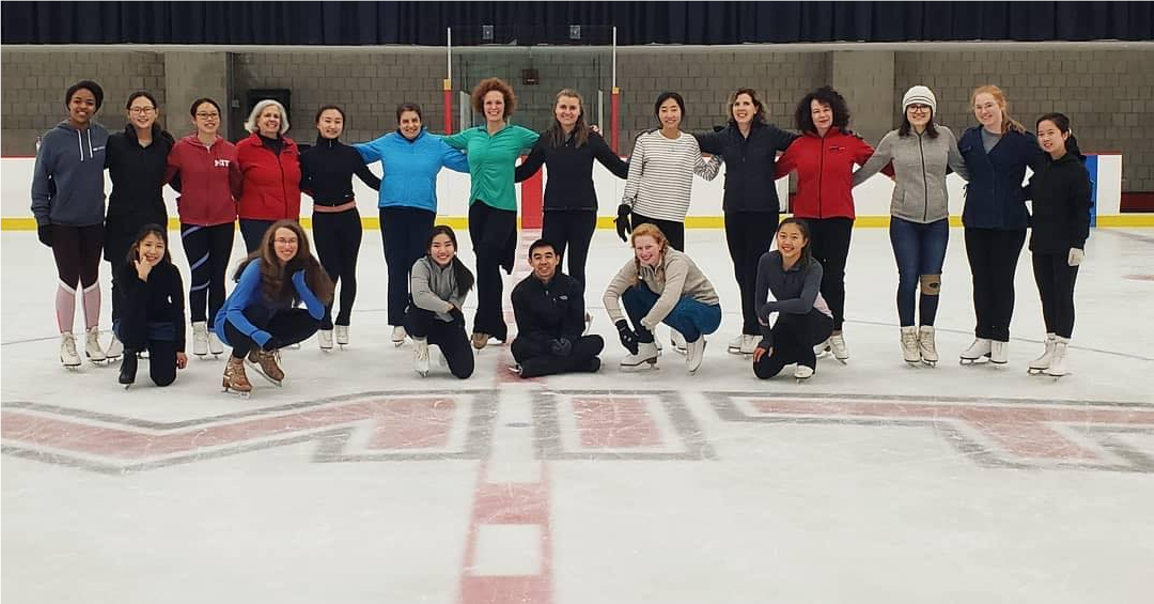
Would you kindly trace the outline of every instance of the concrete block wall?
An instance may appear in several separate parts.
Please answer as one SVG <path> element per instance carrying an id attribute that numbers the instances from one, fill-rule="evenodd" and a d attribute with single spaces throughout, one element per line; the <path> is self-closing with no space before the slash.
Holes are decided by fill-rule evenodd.
<path id="1" fill-rule="evenodd" d="M 686 115 L 681 128 L 687 131 L 706 130 L 729 121 L 728 100 L 733 91 L 742 87 L 754 87 L 765 106 L 768 120 L 784 128 L 793 129 L 793 115 L 796 104 L 806 93 L 830 81 L 831 61 L 828 52 L 776 52 L 761 48 L 720 51 L 687 49 L 683 51 L 631 49 L 618 53 L 618 84 L 622 89 L 621 109 L 622 115 L 620 153 L 630 153 L 635 135 L 659 126 L 652 107 L 658 95 L 667 90 L 679 92 L 686 101 Z"/>
<path id="2" fill-rule="evenodd" d="M 1122 191 L 1154 191 L 1154 147 L 1150 134 L 1154 103 L 1154 52 L 1137 50 L 1117 51 L 1086 50 L 1072 51 L 990 51 L 957 51 L 896 52 L 894 62 L 894 128 L 901 120 L 900 99 L 910 86 L 920 84 L 930 86 L 938 100 L 938 122 L 947 125 L 958 134 L 977 123 L 970 108 L 970 95 L 979 85 L 996 84 L 1006 93 L 1011 116 L 1032 131 L 1036 118 L 1047 112 L 1058 111 L 1068 115 L 1082 151 L 1124 153 Z"/>
<path id="3" fill-rule="evenodd" d="M 236 54 L 234 64 L 234 95 L 244 105 L 248 89 L 286 88 L 292 91 L 289 137 L 312 144 L 317 136 L 314 120 L 317 109 L 324 104 L 342 105 L 347 117 L 343 141 L 371 140 L 396 128 L 395 108 L 399 103 L 412 101 L 421 105 L 424 122 L 434 131 L 440 131 L 443 118 L 442 82 L 445 70 L 444 55 L 427 52 L 384 51 L 366 50 L 250 52 Z M 238 109 L 239 123 L 247 117 L 247 106 Z"/>
<path id="4" fill-rule="evenodd" d="M 150 91 L 161 105 L 161 124 L 167 119 L 164 79 L 164 58 L 160 53 L 140 51 L 80 51 L 62 50 L 40 51 L 5 51 L 0 54 L 0 73 L 2 77 L 0 112 L 3 118 L 0 151 L 3 155 L 35 155 L 35 139 L 67 117 L 64 95 L 69 86 L 82 79 L 90 79 L 100 84 L 104 92 L 104 100 L 96 119 L 111 131 L 122 130 L 127 121 L 124 108 L 128 95 L 138 90 Z M 177 111 L 184 113 L 187 108 Z"/>

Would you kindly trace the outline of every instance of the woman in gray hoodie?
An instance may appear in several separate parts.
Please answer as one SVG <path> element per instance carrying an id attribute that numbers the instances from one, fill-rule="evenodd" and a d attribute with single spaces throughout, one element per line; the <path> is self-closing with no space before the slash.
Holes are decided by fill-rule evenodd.
<path id="1" fill-rule="evenodd" d="M 899 272 L 897 304 L 901 328 L 901 344 L 904 361 L 913 364 L 923 362 L 931 366 L 937 362 L 934 328 L 942 272 L 949 235 L 949 215 L 946 176 L 950 168 L 968 181 L 968 173 L 953 133 L 946 127 L 935 124 L 936 98 L 929 88 L 919 85 L 908 89 L 903 98 L 903 120 L 901 126 L 883 137 L 870 159 L 854 174 L 853 183 L 856 187 L 892 162 L 895 184 L 891 204 L 890 236 Z M 915 323 L 915 292 L 919 289 L 920 328 Z"/>
<path id="2" fill-rule="evenodd" d="M 453 229 L 445 225 L 436 225 L 426 246 L 427 254 L 413 264 L 410 274 L 410 302 L 404 316 L 404 329 L 414 342 L 414 370 L 424 377 L 429 371 L 429 344 L 438 346 L 452 374 L 461 379 L 469 378 L 473 373 L 475 361 L 465 330 L 465 321 L 462 310 L 465 299 L 475 283 L 475 277 L 457 256 L 457 239 Z"/>
<path id="3" fill-rule="evenodd" d="M 98 276 L 104 241 L 105 194 L 104 189 L 105 152 L 109 136 L 107 130 L 93 120 L 103 101 L 103 89 L 95 82 L 84 80 L 71 86 L 63 99 L 69 117 L 44 135 L 38 147 L 31 190 L 31 210 L 36 219 L 39 241 L 52 248 L 59 279 L 55 300 L 55 309 L 61 336 L 60 360 L 65 367 L 74 368 L 81 364 L 73 334 L 77 283 L 81 286 L 86 333 L 85 352 L 91 362 L 103 362 L 108 358 L 99 341 L 100 294 Z"/>

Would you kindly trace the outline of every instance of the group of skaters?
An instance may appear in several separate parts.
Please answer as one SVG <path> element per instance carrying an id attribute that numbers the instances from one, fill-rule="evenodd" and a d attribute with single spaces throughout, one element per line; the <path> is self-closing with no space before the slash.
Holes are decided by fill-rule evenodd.
<path id="1" fill-rule="evenodd" d="M 466 379 L 474 370 L 473 350 L 510 339 L 503 314 L 502 270 L 512 273 L 518 240 L 515 184 L 548 166 L 542 237 L 528 248 L 532 271 L 510 294 L 518 333 L 510 348 L 521 377 L 599 370 L 604 340 L 588 333 L 592 317 L 585 311 L 586 263 L 598 215 L 592 173 L 594 160 L 627 182 L 614 224 L 633 252 L 603 292 L 605 307 L 628 354 L 620 362 L 622 370 L 655 366 L 662 349 L 657 326 L 668 325 L 671 345 L 694 373 L 723 315 L 715 289 L 685 249 L 685 222 L 694 175 L 710 181 L 727 165 L 723 205 L 726 237 L 741 297 L 742 329 L 727 351 L 752 357 L 755 376 L 770 379 L 792 364 L 797 379 L 813 376 L 820 355 L 847 361 L 844 278 L 855 215 L 852 188 L 880 171 L 894 180 L 889 231 L 899 277 L 896 297 L 902 359 L 911 364 L 938 362 L 934 328 L 949 232 L 946 175 L 952 170 L 968 182 L 963 219 L 976 319 L 975 340 L 960 356 L 962 362 L 1007 363 L 1016 263 L 1028 232 L 1047 333 L 1044 355 L 1030 363 L 1030 371 L 1062 376 L 1074 318 L 1073 288 L 1089 230 L 1091 184 L 1067 116 L 1053 112 L 1037 118 L 1033 134 L 1009 116 L 1006 96 L 997 86 L 981 86 L 970 97 L 977 122 L 959 137 L 934 120 L 938 104 L 931 89 L 915 85 L 902 97 L 903 122 L 874 148 L 850 129 L 846 99 L 827 85 L 806 95 L 796 106 L 793 133 L 770 124 L 755 90 L 742 87 L 730 97 L 728 125 L 708 133 L 682 132 L 685 102 L 677 92 L 662 92 L 653 106 L 660 127 L 637 136 L 629 162 L 622 161 L 586 119 L 581 95 L 568 88 L 556 94 L 553 124 L 541 134 L 509 123 L 517 99 L 508 83 L 489 77 L 475 87 L 470 101 L 485 123 L 446 137 L 428 133 L 416 103 L 396 107 L 397 129 L 371 142 L 347 145 L 340 141 L 347 115 L 335 104 L 316 111 L 316 143 L 304 149 L 289 137 L 286 109 L 275 100 L 258 101 L 244 125 L 249 135 L 234 145 L 219 134 L 222 107 L 210 97 L 195 100 L 188 111 L 194 131 L 178 141 L 158 126 L 159 104 L 147 91 L 128 96 L 125 129 L 112 135 L 93 119 L 104 101 L 101 86 L 85 79 L 64 95 L 69 117 L 43 136 L 37 152 L 31 199 L 40 241 L 52 248 L 60 279 L 55 302 L 64 366 L 81 365 L 73 328 L 78 285 L 85 322 L 84 355 L 94 363 L 123 357 L 119 381 L 133 384 L 139 357 L 147 356 L 153 382 L 167 386 L 188 362 L 185 348 L 186 294 L 195 356 L 228 354 L 223 387 L 248 393 L 247 364 L 278 385 L 284 377 L 279 351 L 316 335 L 321 349 L 348 345 L 362 227 L 352 184 L 354 176 L 379 193 L 379 217 L 388 276 L 388 318 L 395 346 L 412 340 L 414 370 L 426 375 L 433 344 L 452 375 Z M 470 174 L 469 233 L 476 261 L 472 271 L 459 259 L 456 233 L 437 224 L 437 176 L 443 168 Z M 163 188 L 177 190 L 181 241 L 192 277 L 187 290 L 170 258 Z M 106 348 L 99 340 L 101 254 L 112 266 L 112 340 Z M 792 217 L 780 221 L 775 179 L 798 173 Z M 237 223 L 248 253 L 230 277 L 237 283 L 226 297 L 229 263 Z M 299 220 L 301 192 L 312 196 L 315 257 Z M 474 288 L 477 299 L 471 333 L 465 328 L 464 301 Z M 113 182 L 105 216 L 104 169 Z M 378 161 L 382 179 L 367 167 Z"/>

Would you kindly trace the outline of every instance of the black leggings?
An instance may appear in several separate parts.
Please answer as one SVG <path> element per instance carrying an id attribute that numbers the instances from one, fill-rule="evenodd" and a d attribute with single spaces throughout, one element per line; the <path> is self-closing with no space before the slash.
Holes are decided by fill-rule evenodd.
<path id="1" fill-rule="evenodd" d="M 833 315 L 833 331 L 841 331 L 844 322 L 845 300 L 845 268 L 847 263 L 854 219 L 840 217 L 823 219 L 805 218 L 811 232 L 811 253 L 823 265 L 823 276 L 820 290 L 823 298 L 826 300 Z"/>
<path id="2" fill-rule="evenodd" d="M 544 214 L 542 233 L 542 238 L 554 245 L 558 256 L 564 258 L 568 252 L 567 273 L 581 284 L 583 289 L 586 280 L 585 271 L 591 240 L 597 224 L 597 216 L 595 210 L 577 210 L 573 211 L 557 210 L 546 210 Z"/>
<path id="3" fill-rule="evenodd" d="M 320 262 L 327 272 L 334 284 L 340 283 L 340 310 L 336 319 L 336 325 L 348 326 L 357 290 L 356 271 L 359 248 L 361 244 L 363 234 L 359 212 L 355 209 L 334 213 L 314 212 L 312 221 L 314 242 Z M 328 306 L 320 329 L 332 329 L 331 306 Z"/>
<path id="4" fill-rule="evenodd" d="M 657 226 L 662 232 L 673 249 L 683 252 L 685 247 L 685 230 L 684 221 L 680 222 L 650 218 L 634 212 L 631 218 L 631 224 L 634 229 L 643 224 L 648 223 Z"/>
<path id="5" fill-rule="evenodd" d="M 972 274 L 973 296 L 976 320 L 975 337 L 1008 343 L 1010 336 L 1010 327 L 1015 299 L 1014 279 L 1020 253 L 1026 237 L 1026 230 L 1004 230 L 973 228 L 966 227 L 964 231 L 966 250 Z"/>
<path id="6" fill-rule="evenodd" d="M 177 350 L 175 341 L 151 339 L 148 336 L 149 325 L 140 317 L 134 317 L 126 315 L 116 324 L 117 337 L 123 342 L 125 349 L 125 355 L 134 355 L 139 351 L 148 350 L 149 375 L 151 379 L 158 387 L 164 387 L 174 383 L 177 374 L 176 359 Z M 174 325 L 174 329 L 185 330 L 184 324 Z"/>
<path id="7" fill-rule="evenodd" d="M 501 274 L 502 262 L 511 243 L 515 241 L 517 212 L 497 209 L 489 206 L 477 199 L 469 208 L 469 232 L 476 258 L 476 282 L 478 305 L 473 324 L 473 332 L 487 334 L 501 341 L 507 341 L 508 331 L 503 312 L 503 283 Z"/>
<path id="8" fill-rule="evenodd" d="M 387 304 L 388 324 L 392 326 L 400 326 L 404 324 L 405 313 L 409 297 L 409 277 L 413 264 L 427 252 L 426 247 L 436 219 L 435 213 L 423 209 L 408 207 L 387 207 L 379 209 L 379 224 L 382 236 L 382 243 L 387 269 Z"/>
<path id="9" fill-rule="evenodd" d="M 215 317 L 225 301 L 226 273 L 234 242 L 235 228 L 233 222 L 210 226 L 181 224 L 181 238 L 186 257 L 189 263 L 191 275 L 189 295 L 191 323 L 207 321 L 210 330 L 215 324 Z M 208 312 L 206 318 L 206 303 Z"/>
<path id="10" fill-rule="evenodd" d="M 239 219 L 241 234 L 246 247 L 246 253 L 251 253 L 259 248 L 264 235 L 267 231 L 276 221 L 272 220 L 244 219 Z"/>
<path id="11" fill-rule="evenodd" d="M 404 327 L 410 336 L 416 338 L 427 338 L 427 344 L 438 346 L 447 363 L 452 374 L 464 380 L 472 375 L 475 362 L 463 321 L 458 319 L 451 322 L 441 321 L 433 312 L 410 305 L 404 317 Z"/>
<path id="12" fill-rule="evenodd" d="M 246 317 L 257 327 L 269 333 L 280 342 L 282 347 L 304 341 L 313 335 L 319 329 L 320 321 L 313 319 L 306 309 L 294 308 L 278 312 L 262 325 L 257 323 L 247 312 Z M 227 340 L 233 347 L 232 356 L 239 359 L 245 358 L 252 349 L 261 349 L 261 346 L 226 320 L 225 333 Z"/>
<path id="13" fill-rule="evenodd" d="M 77 289 L 77 283 L 84 289 L 98 282 L 100 260 L 104 242 L 104 225 L 100 224 L 79 227 L 53 224 L 51 228 L 52 236 L 52 248 L 59 279 L 62 283 L 73 290 Z"/>
<path id="14" fill-rule="evenodd" d="M 753 364 L 754 373 L 758 378 L 767 379 L 777 375 L 785 365 L 793 363 L 806 366 L 812 369 L 816 367 L 816 358 L 812 347 L 826 340 L 833 331 L 833 322 L 831 318 L 815 308 L 805 315 L 783 313 L 779 313 L 776 321 L 772 328 L 773 338 L 772 354 L 767 354 Z"/>
<path id="15" fill-rule="evenodd" d="M 755 298 L 758 264 L 762 255 L 769 250 L 777 228 L 779 216 L 777 212 L 727 212 L 724 217 L 726 238 L 730 255 L 734 265 L 734 274 L 739 287 L 743 321 L 742 334 L 759 335 L 760 329 L 756 314 Z"/>
<path id="16" fill-rule="evenodd" d="M 522 338 L 515 339 L 510 347 L 514 358 L 521 366 L 521 377 L 527 378 L 574 372 L 587 372 L 596 371 L 600 366 L 600 362 L 594 360 L 604 348 L 604 341 L 600 335 L 582 336 L 572 343 L 572 350 L 569 356 L 560 357 L 553 355 L 551 351 L 530 343 Z"/>
<path id="17" fill-rule="evenodd" d="M 1074 290 L 1079 266 L 1068 266 L 1067 253 L 1033 253 L 1033 270 L 1041 301 L 1046 331 L 1067 339 L 1071 337 L 1075 319 Z"/>

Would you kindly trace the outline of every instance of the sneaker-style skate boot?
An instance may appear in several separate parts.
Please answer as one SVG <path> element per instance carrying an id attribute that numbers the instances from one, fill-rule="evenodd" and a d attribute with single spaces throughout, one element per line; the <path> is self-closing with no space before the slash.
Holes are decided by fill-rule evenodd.
<path id="1" fill-rule="evenodd" d="M 79 367 L 82 362 L 77 351 L 74 335 L 70 332 L 65 332 L 61 334 L 61 340 L 60 359 L 63 366 L 72 369 Z"/>
<path id="2" fill-rule="evenodd" d="M 917 365 L 921 360 L 921 356 L 919 348 L 917 327 L 913 326 L 904 326 L 900 328 L 900 342 L 904 361 L 911 365 Z"/>
<path id="3" fill-rule="evenodd" d="M 252 386 L 247 377 L 244 365 L 244 359 L 235 358 L 231 354 L 228 359 L 222 380 L 222 387 L 225 392 L 234 391 L 247 397 L 252 390 Z"/>
<path id="4" fill-rule="evenodd" d="M 1045 374 L 1054 377 L 1061 377 L 1067 374 L 1066 363 L 1069 339 L 1056 336 L 1052 358 L 1048 368 L 1045 370 Z"/>
<path id="5" fill-rule="evenodd" d="M 85 345 L 86 357 L 92 362 L 97 364 L 107 361 L 107 356 L 99 341 L 99 331 L 98 327 L 91 327 L 86 332 L 86 340 Z"/>
<path id="6" fill-rule="evenodd" d="M 208 331 L 206 322 L 201 321 L 192 323 L 193 333 L 193 354 L 202 358 L 208 354 Z"/>
<path id="7" fill-rule="evenodd" d="M 981 359 L 990 357 L 992 348 L 992 343 L 990 339 L 984 338 L 976 338 L 970 346 L 960 354 L 959 360 L 961 365 L 969 365 L 977 363 Z"/>
<path id="8" fill-rule="evenodd" d="M 933 326 L 923 326 L 919 328 L 918 338 L 919 350 L 922 362 L 932 367 L 935 366 L 939 359 L 936 349 L 935 334 L 935 330 Z"/>
<path id="9" fill-rule="evenodd" d="M 1030 362 L 1028 368 L 1028 373 L 1032 375 L 1039 375 L 1046 372 L 1052 362 L 1056 345 L 1056 334 L 1052 333 L 1048 333 L 1045 343 L 1044 353 L 1039 357 Z"/>

